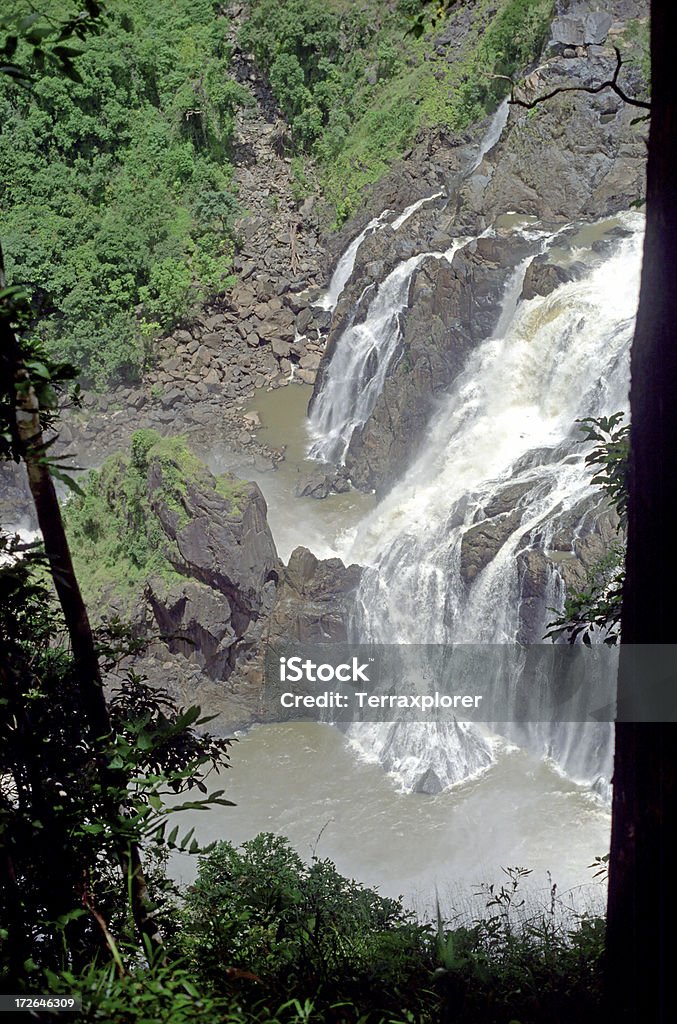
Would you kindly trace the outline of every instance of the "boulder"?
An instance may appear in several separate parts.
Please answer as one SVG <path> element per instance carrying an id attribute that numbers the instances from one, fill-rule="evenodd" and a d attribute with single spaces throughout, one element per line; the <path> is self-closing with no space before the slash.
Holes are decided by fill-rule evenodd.
<path id="1" fill-rule="evenodd" d="M 303 369 L 314 370 L 318 370 L 321 360 L 321 355 L 316 352 L 307 352 L 300 358 L 300 367 Z"/>
<path id="2" fill-rule="evenodd" d="M 461 545 L 461 575 L 466 585 L 470 584 L 476 577 L 493 559 L 502 546 L 514 532 L 521 520 L 521 512 L 516 509 L 511 512 L 484 521 L 473 526 L 464 534 Z"/>
<path id="3" fill-rule="evenodd" d="M 151 506 L 168 540 L 167 556 L 177 572 L 207 585 L 227 599 L 231 609 L 231 619 L 236 635 L 241 636 L 260 611 L 262 602 L 261 592 L 266 583 L 277 580 L 280 563 L 266 517 L 266 504 L 258 485 L 242 481 L 230 481 L 220 489 L 214 477 L 205 469 L 196 477 L 190 477 L 180 488 L 178 498 L 174 481 L 176 471 L 158 459 L 153 459 L 148 468 L 148 490 Z"/>
<path id="4" fill-rule="evenodd" d="M 361 578 L 362 568 L 354 564 L 346 567 L 339 558 L 319 559 L 306 548 L 298 547 L 291 554 L 288 565 L 282 572 L 271 616 L 268 635 L 271 641 L 293 640 L 308 643 L 332 643 L 347 642 L 349 638 L 348 629 L 353 600 Z"/>
<path id="5" fill-rule="evenodd" d="M 212 679 L 226 680 L 230 674 L 235 662 L 233 649 L 239 637 L 231 624 L 231 608 L 219 592 L 194 580 L 188 580 L 168 586 L 160 579 L 152 579 L 147 583 L 144 595 L 170 652 L 180 654 L 190 662 L 196 665 Z"/>
<path id="6" fill-rule="evenodd" d="M 527 269 L 522 288 L 521 298 L 528 300 L 538 296 L 545 296 L 549 294 L 562 284 L 575 279 L 577 275 L 575 267 L 565 267 L 548 261 L 547 253 L 534 259 Z"/>
<path id="7" fill-rule="evenodd" d="M 274 338 L 271 344 L 271 348 L 274 355 L 281 359 L 286 359 L 289 355 L 291 348 L 290 343 L 277 338 Z"/>
<path id="8" fill-rule="evenodd" d="M 293 313 L 287 309 L 279 309 L 268 316 L 259 324 L 258 333 L 260 337 L 271 342 L 274 338 L 281 340 L 290 342 L 294 339 L 296 331 L 295 319 Z"/>
<path id="9" fill-rule="evenodd" d="M 301 497 L 310 497 L 318 499 L 322 499 L 333 493 L 343 493 L 350 489 L 350 482 L 346 472 L 342 467 L 338 469 L 325 463 L 317 463 L 316 465 L 300 473 L 296 488 L 296 496 Z"/>
<path id="10" fill-rule="evenodd" d="M 612 23 L 612 16 L 602 10 L 576 16 L 571 14 L 555 18 L 551 27 L 552 38 L 555 43 L 568 47 L 584 46 L 593 44 L 600 45 L 604 43 Z"/>

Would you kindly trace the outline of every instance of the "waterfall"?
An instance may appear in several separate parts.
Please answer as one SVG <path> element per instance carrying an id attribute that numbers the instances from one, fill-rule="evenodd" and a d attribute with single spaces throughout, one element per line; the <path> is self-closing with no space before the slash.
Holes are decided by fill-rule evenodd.
<path id="1" fill-rule="evenodd" d="M 370 220 L 366 226 L 350 243 L 337 264 L 326 292 L 317 302 L 318 306 L 331 311 L 335 309 L 341 294 L 353 271 L 358 250 L 364 239 L 388 222 L 387 218 L 392 212 L 387 209 L 377 217 Z M 397 231 L 420 207 L 431 201 L 442 196 L 443 192 L 439 191 L 431 195 L 424 197 L 407 206 L 392 222 L 390 226 Z"/>
<path id="2" fill-rule="evenodd" d="M 465 238 L 457 240 L 446 252 L 428 252 L 416 255 L 398 265 L 379 286 L 368 308 L 364 322 L 351 324 L 343 333 L 329 366 L 320 401 L 316 403 L 310 418 L 310 430 L 315 439 L 310 449 L 309 457 L 342 464 L 354 430 L 368 419 L 383 388 L 384 382 L 401 338 L 401 315 L 407 306 L 412 276 L 425 259 L 431 258 L 452 260 L 455 252 L 470 240 Z"/>
<path id="3" fill-rule="evenodd" d="M 486 155 L 492 150 L 499 140 L 502 134 L 507 122 L 509 114 L 509 99 L 506 97 L 499 106 L 492 117 L 486 132 L 480 143 L 477 154 L 468 173 L 472 173 L 479 166 Z"/>
<path id="4" fill-rule="evenodd" d="M 369 566 L 363 575 L 354 624 L 355 639 L 378 643 L 503 643 L 515 641 L 520 633 L 519 554 L 532 548 L 546 549 L 557 519 L 593 495 L 584 447 L 577 442 L 576 418 L 603 415 L 627 406 L 628 359 L 638 295 L 642 234 L 641 216 L 629 213 L 623 218 L 633 235 L 620 242 L 612 257 L 595 259 L 581 280 L 561 285 L 548 295 L 518 302 L 522 273 L 515 272 L 505 293 L 502 316 L 494 335 L 476 349 L 429 429 L 420 457 L 378 507 L 360 525 L 345 556 Z M 475 727 L 418 725 L 359 724 L 351 727 L 351 741 L 400 777 L 403 787 L 436 790 L 490 765 L 496 739 Z M 552 758 L 563 771 L 604 791 L 610 771 L 611 727 L 548 723 L 522 727 L 519 744 Z M 476 524 L 491 523 L 490 511 L 507 485 L 521 487 L 517 514 L 506 536 L 499 536 L 474 579 L 463 578 L 464 538 Z M 532 640 L 538 643 L 547 623 L 547 600 L 561 600 L 561 581 L 554 572 Z"/>
<path id="5" fill-rule="evenodd" d="M 360 233 L 352 240 L 339 260 L 337 264 L 326 292 L 318 299 L 316 304 L 323 309 L 333 311 L 353 271 L 359 248 L 365 238 L 387 223 L 392 210 L 386 209 L 377 217 L 372 219 Z M 476 156 L 465 172 L 465 176 L 471 174 L 479 165 L 487 154 L 497 144 L 506 125 L 509 113 L 509 103 L 507 97 L 499 106 L 492 117 L 484 136 L 480 142 Z M 406 207 L 391 223 L 392 229 L 397 230 L 420 208 L 431 201 L 444 195 L 444 191 L 438 191 L 430 195 L 419 199 Z"/>
<path id="6" fill-rule="evenodd" d="M 310 427 L 314 440 L 309 452 L 311 458 L 337 463 L 343 462 L 353 431 L 367 420 L 381 391 L 400 338 L 400 316 L 407 304 L 409 287 L 414 273 L 426 257 L 451 259 L 460 246 L 471 240 L 467 238 L 456 243 L 446 253 L 434 252 L 419 254 L 396 267 L 378 287 L 377 293 L 370 306 L 364 323 L 357 325 L 349 323 L 338 340 L 321 390 L 311 412 Z M 386 210 L 378 218 L 374 218 L 350 244 L 335 269 L 328 291 L 318 304 L 332 311 L 353 271 L 359 247 L 365 237 L 383 226 L 390 211 Z M 480 143 L 474 159 L 466 168 L 464 177 L 469 176 L 479 165 L 485 156 L 497 143 L 506 125 L 509 113 L 509 106 L 507 98 L 497 108 Z M 421 206 L 445 194 L 439 191 L 432 195 L 418 199 L 393 220 L 391 226 L 397 231 Z"/>
<path id="7" fill-rule="evenodd" d="M 432 195 L 422 198 L 411 204 L 397 217 L 393 220 L 391 225 L 393 229 L 397 230 L 421 207 L 431 201 L 442 196 L 444 192 L 438 191 Z"/>
<path id="8" fill-rule="evenodd" d="M 333 274 L 328 288 L 325 294 L 317 301 L 317 305 L 327 310 L 334 309 L 343 290 L 352 273 L 356 258 L 357 252 L 364 238 L 376 230 L 385 222 L 390 210 L 385 210 L 381 215 L 369 221 L 365 228 L 352 240 L 338 262 Z"/>

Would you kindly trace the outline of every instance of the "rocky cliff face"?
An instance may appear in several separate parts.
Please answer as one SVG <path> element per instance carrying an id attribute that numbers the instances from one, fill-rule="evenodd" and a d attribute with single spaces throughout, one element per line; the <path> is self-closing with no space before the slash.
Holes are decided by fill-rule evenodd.
<path id="1" fill-rule="evenodd" d="M 121 666 L 146 674 L 152 683 L 170 689 L 183 703 L 197 701 L 220 716 L 218 726 L 225 731 L 246 726 L 263 717 L 259 707 L 263 673 L 263 646 L 269 639 L 294 639 L 316 643 L 346 641 L 351 597 L 359 581 L 359 566 L 344 567 L 338 559 L 319 560 L 306 549 L 296 549 L 286 567 L 280 562 L 267 521 L 266 503 L 257 485 L 230 477 L 217 479 L 203 466 L 193 463 L 188 474 L 184 457 L 172 458 L 160 442 L 158 455 L 151 447 L 145 468 L 149 522 L 145 524 L 163 558 L 160 566 L 144 576 L 133 595 L 131 617 L 138 633 L 153 639 L 143 656 Z M 95 485 L 103 488 L 109 509 L 115 513 L 125 486 L 122 477 L 114 489 L 105 471 Z M 98 604 L 107 614 L 125 611 L 112 585 L 101 595 Z M 126 506 L 122 513 L 134 523 L 137 511 Z M 96 558 L 96 548 L 87 555 Z"/>
<path id="2" fill-rule="evenodd" d="M 420 140 L 403 167 L 395 169 L 373 197 L 362 217 L 351 226 L 352 234 L 387 203 L 400 210 L 418 193 L 412 182 L 417 168 L 423 196 L 441 188 L 446 197 L 423 207 L 396 233 L 387 228 L 368 237 L 358 251 L 353 274 L 337 307 L 311 401 L 311 409 L 326 379 L 328 365 L 346 327 L 361 317 L 375 287 L 396 263 L 415 253 L 445 249 L 454 237 L 479 234 L 491 226 L 497 237 L 479 239 L 473 247 L 456 255 L 450 268 L 443 260 L 425 261 L 413 276 L 396 356 L 390 363 L 385 387 L 367 422 L 355 430 L 345 458 L 347 473 L 356 487 L 386 491 L 418 452 L 438 394 L 447 390 L 461 369 L 469 352 L 494 329 L 507 276 L 520 258 L 520 236 L 500 227 L 500 218 L 509 212 L 532 218 L 532 227 L 552 231 L 566 224 L 590 222 L 629 208 L 644 195 L 646 125 L 638 108 L 627 104 L 609 88 L 594 94 L 585 91 L 613 78 L 618 63 L 614 47 L 630 52 L 625 40 L 632 19 L 647 18 L 646 4 L 620 0 L 595 11 L 594 5 L 560 2 L 543 60 L 516 89 L 516 98 L 526 103 L 559 89 L 565 90 L 531 110 L 513 104 L 499 142 L 470 174 L 466 173 L 476 149 L 467 139 L 426 136 Z M 544 256 L 529 268 L 523 297 L 545 293 L 576 274 L 575 266 L 559 267 Z M 617 79 L 628 95 L 645 95 L 646 84 L 636 63 L 627 62 Z"/>
<path id="3" fill-rule="evenodd" d="M 512 209 L 535 216 L 546 223 L 556 224 L 581 219 L 593 220 L 626 209 L 644 195 L 645 154 L 644 125 L 633 123 L 643 111 L 627 104 L 609 89 L 594 95 L 584 92 L 564 91 L 532 109 L 512 108 L 506 133 L 484 168 L 460 190 L 457 201 L 460 214 L 472 213 L 488 224 L 506 210 L 506 201 L 512 202 Z M 550 57 L 521 83 L 515 98 L 528 103 L 557 89 L 593 88 L 613 78 L 618 58 L 610 45 L 581 45 Z M 640 72 L 632 69 L 624 76 L 623 85 L 630 95 L 644 93 Z"/>
<path id="4" fill-rule="evenodd" d="M 518 239 L 507 237 L 479 238 L 456 255 L 451 265 L 444 260 L 431 258 L 423 263 L 412 283 L 400 343 L 384 388 L 368 421 L 353 433 L 345 458 L 346 470 L 355 486 L 380 492 L 398 477 L 415 452 L 440 396 L 445 393 L 465 364 L 468 355 L 495 327 L 500 314 L 502 297 L 507 277 L 527 252 L 526 246 Z"/>

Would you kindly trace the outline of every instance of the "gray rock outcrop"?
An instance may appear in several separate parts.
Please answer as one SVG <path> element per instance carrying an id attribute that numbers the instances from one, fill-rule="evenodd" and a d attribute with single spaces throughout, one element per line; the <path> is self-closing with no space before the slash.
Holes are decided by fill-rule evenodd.
<path id="1" fill-rule="evenodd" d="M 519 239 L 503 237 L 477 239 L 455 255 L 451 265 L 444 259 L 426 259 L 414 277 L 409 291 L 409 306 L 402 316 L 402 337 L 383 389 L 367 422 L 353 433 L 346 455 L 346 470 L 355 487 L 382 492 L 390 486 L 417 452 L 434 407 L 440 396 L 447 391 L 465 365 L 469 354 L 494 328 L 500 315 L 501 301 L 508 276 L 527 251 L 527 246 Z"/>

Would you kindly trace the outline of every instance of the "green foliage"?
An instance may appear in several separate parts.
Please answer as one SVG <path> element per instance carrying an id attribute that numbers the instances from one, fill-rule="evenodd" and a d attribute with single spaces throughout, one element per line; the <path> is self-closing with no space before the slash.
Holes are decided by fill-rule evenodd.
<path id="1" fill-rule="evenodd" d="M 119 976 L 114 965 L 101 964 L 94 962 L 77 974 L 72 971 L 51 972 L 45 976 L 50 993 L 68 995 L 76 992 L 82 997 L 83 1013 L 77 1017 L 82 1022 L 108 1024 L 175 1024 L 215 1024 L 226 1019 L 225 1000 L 198 991 L 189 973 L 181 965 L 160 963 Z"/>
<path id="2" fill-rule="evenodd" d="M 624 412 L 618 412 L 609 417 L 603 417 L 596 419 L 591 417 L 580 420 L 580 427 L 586 441 L 597 441 L 596 447 L 586 456 L 586 464 L 592 467 L 598 467 L 590 482 L 599 485 L 612 503 L 618 516 L 619 529 L 624 529 L 627 525 L 627 477 L 629 453 L 629 424 L 621 425 L 624 418 Z"/>
<path id="3" fill-rule="evenodd" d="M 263 987 L 235 985 L 234 990 L 251 1005 L 265 996 L 268 1007 L 290 998 L 311 998 L 317 1009 L 341 1002 L 354 1003 L 364 1010 L 394 1010 L 416 1005 L 417 996 L 411 1001 L 409 993 L 424 980 L 428 930 L 416 923 L 400 904 L 341 876 L 330 861 L 314 858 L 309 866 L 300 859 L 284 838 L 262 833 L 238 850 L 228 843 L 219 843 L 200 863 L 199 877 L 186 896 L 186 918 L 182 936 L 197 975 L 206 982 L 223 984 L 223 964 L 228 961 L 235 979 L 244 970 L 259 979 Z"/>
<path id="4" fill-rule="evenodd" d="M 33 330 L 37 316 L 25 291 L 16 286 L 0 289 L 0 326 L 3 330 L 3 344 L 0 349 L 0 460 L 20 461 L 25 451 L 18 435 L 16 421 L 16 403 L 18 395 L 27 394 L 32 387 L 39 404 L 39 417 L 42 431 L 56 427 L 59 409 L 70 403 L 76 407 L 80 404 L 79 385 L 75 382 L 79 372 L 73 365 L 53 358 L 44 345 L 35 339 Z M 58 461 L 48 450 L 47 444 L 41 456 L 50 463 L 53 475 L 70 483 L 74 483 L 58 468 Z M 13 350 L 12 338 L 19 347 L 19 356 L 24 372 L 20 384 L 16 380 L 16 354 Z"/>
<path id="5" fill-rule="evenodd" d="M 589 646 L 597 630 L 606 645 L 614 645 L 619 642 L 623 584 L 625 576 L 625 544 L 620 540 L 610 546 L 604 556 L 587 569 L 585 583 L 581 589 L 567 594 L 563 611 L 548 627 L 544 639 L 563 639 L 572 644 L 579 641 Z M 627 478 L 629 451 L 629 425 L 621 425 L 625 413 L 617 412 L 611 416 L 598 418 L 589 417 L 578 421 L 586 442 L 598 442 L 586 456 L 585 463 L 596 469 L 590 483 L 599 485 L 617 513 L 617 532 L 623 535 L 627 524 Z"/>
<path id="6" fill-rule="evenodd" d="M 145 429 L 133 433 L 130 458 L 120 453 L 110 457 L 99 470 L 90 473 L 82 486 L 82 493 L 71 498 L 63 511 L 75 566 L 84 594 L 93 601 L 113 592 L 129 601 L 138 595 L 140 587 L 149 576 L 159 576 L 169 582 L 181 579 L 171 560 L 170 541 L 162 527 L 159 516 L 168 513 L 174 516 L 179 528 L 189 521 L 188 485 L 192 481 L 202 489 L 215 490 L 228 500 L 234 513 L 238 512 L 243 483 L 227 475 L 215 479 L 180 438 L 163 438 L 153 430 Z M 148 484 L 152 474 L 153 488 Z"/>
<path id="7" fill-rule="evenodd" d="M 606 645 L 616 645 L 619 641 L 623 583 L 625 574 L 625 546 L 619 542 L 612 545 L 605 555 L 586 570 L 585 582 L 580 590 L 572 590 L 566 594 L 563 612 L 556 620 L 548 624 L 548 630 L 543 639 L 563 639 L 572 644 L 580 641 L 589 646 L 592 642 L 594 633 L 598 632 Z"/>
<path id="8" fill-rule="evenodd" d="M 537 58 L 547 38 L 554 7 L 552 0 L 508 0 L 499 9 L 487 28 L 481 34 L 471 56 L 472 70 L 466 74 L 456 91 L 450 114 L 452 127 L 463 129 L 495 107 L 508 92 L 511 78 Z"/>
<path id="9" fill-rule="evenodd" d="M 202 777 L 215 767 L 227 766 L 229 741 L 194 732 L 208 722 L 197 707 L 182 711 L 166 693 L 148 688 L 142 679 L 131 672 L 108 700 L 111 733 L 104 737 L 91 736 L 83 716 L 78 670 L 63 640 L 63 623 L 44 580 L 44 555 L 32 548 L 17 559 L 17 541 L 2 537 L 0 552 L 9 556 L 0 567 L 0 779 L 0 834 L 4 855 L 0 881 L 0 920 L 8 926 L 0 934 L 0 979 L 29 984 L 42 968 L 57 971 L 88 962 L 94 955 L 120 963 L 119 943 L 135 941 L 126 896 L 128 863 L 120 852 L 142 845 L 161 866 L 169 849 L 197 850 L 190 833 L 179 839 L 178 827 L 168 831 L 167 795 L 188 793 L 185 803 L 173 804 L 170 811 L 228 803 L 219 791 L 208 795 Z M 163 868 L 148 877 L 148 884 L 160 907 L 167 906 L 167 884 Z M 105 638 L 106 659 L 117 662 L 130 652 L 125 643 L 114 642 L 115 629 Z"/>
<path id="10" fill-rule="evenodd" d="M 83 11 L 71 3 L 71 10 L 63 13 L 62 18 L 46 17 L 44 13 L 28 9 L 22 13 L 14 13 L 0 17 L 0 73 L 26 86 L 31 82 L 28 62 L 42 72 L 46 66 L 51 66 L 74 81 L 81 81 L 73 63 L 82 51 L 80 47 L 71 45 L 75 39 L 84 40 L 89 34 L 99 31 L 101 25 L 102 7 L 96 0 L 85 0 Z M 15 58 L 18 51 L 27 60 L 17 63 Z"/>
<path id="11" fill-rule="evenodd" d="M 79 81 L 68 81 L 57 64 L 45 63 L 30 92 L 6 79 L 0 86 L 0 230 L 5 244 L 8 278 L 42 299 L 43 315 L 36 329 L 54 354 L 77 363 L 87 378 L 103 385 L 112 380 L 136 377 L 151 351 L 152 336 L 171 327 L 206 295 L 221 292 L 228 283 L 232 252 L 231 221 L 236 208 L 228 159 L 234 111 L 246 95 L 227 75 L 230 57 L 226 37 L 228 23 L 211 0 L 180 0 L 168 6 L 157 0 L 122 0 L 111 8 L 97 35 L 89 37 L 76 61 Z M 71 9 L 67 0 L 49 0 L 44 15 L 63 20 Z M 19 41 L 17 53 L 29 66 L 32 56 L 27 43 Z"/>
<path id="12" fill-rule="evenodd" d="M 244 1020 L 270 1021 L 269 1008 L 284 1003 L 274 1018 L 286 1018 L 283 1009 L 308 1020 L 398 1024 L 446 1021 L 461 1024 L 502 1024 L 515 1019 L 527 1024 L 590 1024 L 598 1019 L 601 997 L 601 961 L 604 939 L 604 922 L 584 915 L 577 920 L 561 915 L 555 886 L 546 907 L 527 914 L 519 886 L 530 872 L 522 868 L 506 869 L 506 883 L 482 887 L 487 912 L 472 924 L 450 927 L 438 910 L 436 927 L 416 923 L 398 900 L 389 900 L 339 875 L 330 860 L 303 862 L 283 838 L 263 833 L 236 850 L 230 843 L 219 843 L 201 860 L 198 879 L 185 896 L 184 925 L 177 934 L 178 949 L 193 967 L 200 988 L 220 992 L 243 1009 Z"/>
<path id="13" fill-rule="evenodd" d="M 650 37 L 649 18 L 629 19 L 625 25 L 624 31 L 616 42 L 621 52 L 625 64 L 633 64 L 639 67 L 647 90 L 642 97 L 648 99 L 650 94 L 651 72 Z"/>
<path id="14" fill-rule="evenodd" d="M 548 912 L 533 916 L 516 928 L 502 916 L 487 916 L 472 926 L 443 932 L 440 938 L 445 950 L 435 977 L 435 988 L 446 1015 L 442 1019 L 467 1024 L 504 1024 L 508 1022 L 555 1024 L 595 1024 L 602 1019 L 603 981 L 602 965 L 605 929 L 603 920 L 583 915 L 576 924 L 565 926 Z"/>
<path id="15" fill-rule="evenodd" d="M 250 0 L 250 16 L 241 33 L 241 44 L 253 53 L 261 69 L 268 74 L 274 93 L 291 124 L 294 148 L 312 153 L 320 163 L 324 192 L 332 205 L 338 225 L 359 207 L 364 186 L 377 181 L 410 145 L 420 128 L 438 125 L 463 130 L 490 113 L 508 90 L 508 83 L 494 75 L 510 76 L 536 58 L 545 40 L 553 6 L 552 0 L 501 0 L 496 6 L 484 0 L 474 13 L 474 27 L 462 47 L 453 54 L 434 44 L 445 23 L 465 17 L 460 5 L 450 4 L 429 16 L 426 0 L 400 0 L 393 9 L 369 0 L 361 6 L 339 2 L 324 4 L 319 0 Z M 412 18 L 422 31 L 412 32 Z"/>

